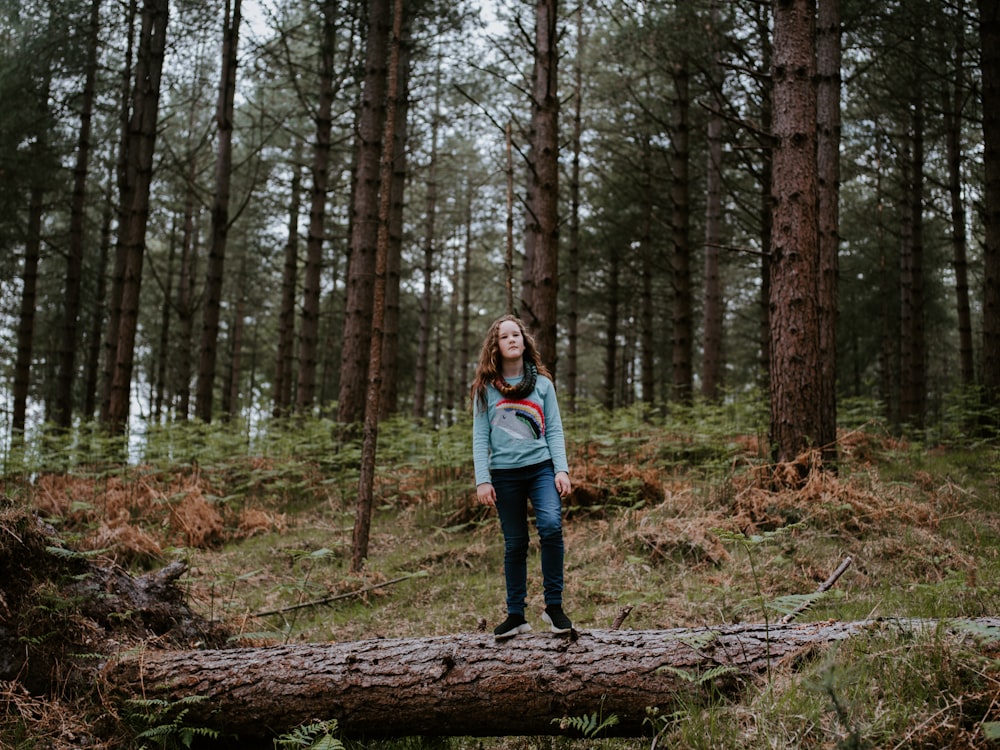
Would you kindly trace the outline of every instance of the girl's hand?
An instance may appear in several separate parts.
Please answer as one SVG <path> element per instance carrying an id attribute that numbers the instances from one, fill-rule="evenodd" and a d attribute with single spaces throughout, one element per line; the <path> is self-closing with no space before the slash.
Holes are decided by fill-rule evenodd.
<path id="1" fill-rule="evenodd" d="M 558 472 L 555 476 L 555 484 L 560 497 L 566 497 L 571 493 L 572 489 L 571 483 L 567 472 Z"/>
<path id="2" fill-rule="evenodd" d="M 477 496 L 479 503 L 491 507 L 495 507 L 496 503 L 496 496 L 494 488 L 492 484 L 487 482 L 477 486 Z"/>

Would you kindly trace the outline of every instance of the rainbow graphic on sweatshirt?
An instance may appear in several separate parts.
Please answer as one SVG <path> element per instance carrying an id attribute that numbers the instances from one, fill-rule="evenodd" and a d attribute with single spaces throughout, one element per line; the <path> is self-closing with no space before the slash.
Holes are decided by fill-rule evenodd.
<path id="1" fill-rule="evenodd" d="M 504 400 L 498 401 L 491 425 L 518 439 L 537 439 L 545 435 L 545 419 L 543 411 L 540 405 L 528 400 Z"/>

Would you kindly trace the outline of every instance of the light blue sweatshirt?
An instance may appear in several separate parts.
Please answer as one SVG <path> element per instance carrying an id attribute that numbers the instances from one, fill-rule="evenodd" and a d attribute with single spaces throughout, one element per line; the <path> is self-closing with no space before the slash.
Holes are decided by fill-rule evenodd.
<path id="1" fill-rule="evenodd" d="M 525 467 L 552 460 L 555 472 L 569 472 L 563 429 L 554 384 L 545 376 L 538 374 L 534 391 L 523 399 L 505 399 L 493 385 L 487 385 L 487 410 L 482 411 L 479 399 L 475 399 L 473 426 L 473 454 L 477 486 L 491 481 L 490 470 Z M 512 385 L 518 384 L 520 377 L 506 381 Z"/>

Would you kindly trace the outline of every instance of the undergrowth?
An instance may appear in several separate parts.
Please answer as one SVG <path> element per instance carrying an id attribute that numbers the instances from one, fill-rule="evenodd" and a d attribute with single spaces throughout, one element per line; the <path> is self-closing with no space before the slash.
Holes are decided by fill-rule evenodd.
<path id="1" fill-rule="evenodd" d="M 985 617 L 1000 612 L 1000 455 L 995 445 L 979 442 L 971 448 L 909 444 L 855 411 L 840 436 L 837 472 L 825 470 L 815 455 L 808 476 L 767 463 L 759 404 L 693 408 L 663 416 L 636 409 L 608 414 L 596 408 L 565 418 L 575 492 L 566 502 L 567 608 L 578 628 L 606 628 L 625 614 L 623 628 L 667 628 L 777 619 L 793 610 L 797 620 Z M 122 462 L 116 445 L 107 456 L 94 434 L 35 445 L 22 457 L 6 457 L 3 493 L 38 510 L 73 545 L 139 571 L 181 558 L 191 566 L 184 584 L 193 607 L 208 619 L 225 620 L 246 644 L 440 635 L 489 627 L 503 615 L 502 546 L 496 518 L 474 502 L 469 425 L 465 417 L 452 427 L 435 430 L 403 420 L 390 420 L 380 431 L 376 503 L 368 563 L 361 575 L 349 571 L 359 440 L 323 419 L 272 425 L 262 432 L 192 425 L 150 430 Z M 737 701 L 702 684 L 685 693 L 673 708 L 650 711 L 643 739 L 612 739 L 613 720 L 596 706 L 578 717 L 553 717 L 586 738 L 410 739 L 361 745 L 344 739 L 347 748 L 482 750 L 605 748 L 867 748 L 988 747 L 1000 723 L 997 640 L 990 632 L 954 637 L 940 629 L 909 635 L 888 628 L 799 659 L 795 669 L 777 669 L 764 682 L 746 686 Z M 12 684 L 4 686 L 7 717 L 0 739 L 14 747 L 70 747 L 52 739 L 51 713 Z M 278 739 L 282 748 L 340 741 L 324 723 Z M 529 620 L 543 608 L 536 563 L 529 564 Z M 166 740 L 185 740 L 187 729 L 175 715 L 159 729 Z M 817 597 L 816 588 L 849 556 L 850 566 L 829 592 Z M 24 745 L 34 731 L 48 741 Z"/>

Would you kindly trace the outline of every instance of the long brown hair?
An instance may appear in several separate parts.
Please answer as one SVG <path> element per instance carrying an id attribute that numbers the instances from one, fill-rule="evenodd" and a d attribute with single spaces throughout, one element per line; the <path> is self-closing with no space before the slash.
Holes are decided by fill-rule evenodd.
<path id="1" fill-rule="evenodd" d="M 512 321 L 517 324 L 522 334 L 524 345 L 524 360 L 534 365 L 539 375 L 543 375 L 552 380 L 552 375 L 542 363 L 533 337 L 529 334 L 521 320 L 515 315 L 507 314 L 494 321 L 488 330 L 482 347 L 473 382 L 470 391 L 470 400 L 474 409 L 478 400 L 479 408 L 485 411 L 487 404 L 486 390 L 489 384 L 502 375 L 502 357 L 499 345 L 499 329 L 502 323 Z"/>

